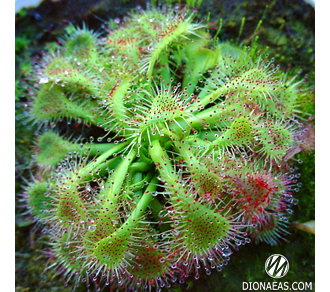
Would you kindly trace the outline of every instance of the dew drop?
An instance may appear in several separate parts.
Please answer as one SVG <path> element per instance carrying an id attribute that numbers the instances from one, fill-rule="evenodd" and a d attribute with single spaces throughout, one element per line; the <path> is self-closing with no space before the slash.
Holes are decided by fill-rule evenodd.
<path id="1" fill-rule="evenodd" d="M 96 226 L 95 225 L 91 225 L 90 227 L 89 225 L 89 230 L 90 232 L 94 232 L 96 230 Z"/>
<path id="2" fill-rule="evenodd" d="M 293 205 L 297 205 L 299 202 L 299 200 L 295 198 L 294 199 L 293 198 L 291 202 Z"/>
<path id="3" fill-rule="evenodd" d="M 208 260 L 213 261 L 214 257 L 213 259 L 213 256 L 208 256 Z"/>
<path id="4" fill-rule="evenodd" d="M 222 251 L 222 256 L 227 257 L 229 257 L 231 254 L 231 250 L 227 248 L 223 248 Z"/>
<path id="5" fill-rule="evenodd" d="M 47 77 L 43 77 L 45 78 L 40 78 L 39 83 L 41 84 L 48 83 L 48 81 L 49 81 Z"/>

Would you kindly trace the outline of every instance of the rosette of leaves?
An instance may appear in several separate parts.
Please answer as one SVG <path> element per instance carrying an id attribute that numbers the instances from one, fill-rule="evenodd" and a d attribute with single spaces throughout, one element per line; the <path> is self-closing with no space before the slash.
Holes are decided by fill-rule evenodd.
<path id="1" fill-rule="evenodd" d="M 287 233 L 286 225 L 294 199 L 291 194 L 297 183 L 292 177 L 289 159 L 283 159 L 290 150 L 303 144 L 306 131 L 299 115 L 300 100 L 306 100 L 314 91 L 304 87 L 304 79 L 297 81 L 281 71 L 279 66 L 256 46 L 240 48 L 213 40 L 206 25 L 194 21 L 194 12 L 187 9 L 151 9 L 144 11 L 138 10 L 128 17 L 122 25 L 110 30 L 108 35 L 97 34 L 85 28 L 70 28 L 57 51 L 49 54 L 36 70 L 38 84 L 31 106 L 30 119 L 45 128 L 37 139 L 34 158 L 40 167 L 48 166 L 48 172 L 27 186 L 25 196 L 30 211 L 49 235 L 55 265 L 69 280 L 84 281 L 89 286 L 95 283 L 96 291 L 106 284 L 118 291 L 148 291 L 154 286 L 158 292 L 176 282 L 182 283 L 191 275 L 198 279 L 202 273 L 210 274 L 213 269 L 221 270 L 239 246 L 254 240 L 275 244 Z M 57 123 L 85 124 L 98 135 L 96 141 L 88 136 L 77 140 L 68 139 L 51 130 Z"/>

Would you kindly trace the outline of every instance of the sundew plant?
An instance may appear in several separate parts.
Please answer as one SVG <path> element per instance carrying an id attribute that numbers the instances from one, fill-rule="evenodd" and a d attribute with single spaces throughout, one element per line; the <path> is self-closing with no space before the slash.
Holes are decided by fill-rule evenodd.
<path id="1" fill-rule="evenodd" d="M 34 151 L 38 172 L 26 187 L 21 199 L 27 207 L 26 214 L 32 217 L 49 239 L 48 253 L 52 260 L 50 267 L 77 286 L 82 281 L 92 290 L 129 291 L 161 291 L 176 283 L 183 283 L 190 277 L 198 279 L 201 275 L 224 269 L 232 253 L 238 252 L 241 245 L 265 242 L 275 246 L 288 235 L 288 224 L 293 205 L 297 204 L 294 194 L 300 187 L 298 170 L 292 164 L 297 153 L 313 148 L 310 137 L 314 127 L 308 123 L 308 115 L 300 107 L 309 100 L 314 93 L 313 88 L 305 87 L 306 79 L 298 74 L 290 76 L 290 71 L 282 71 L 279 64 L 253 41 L 251 46 L 237 46 L 221 42 L 210 34 L 207 21 L 196 21 L 194 11 L 183 7 L 136 9 L 119 24 L 111 20 L 106 34 L 93 32 L 87 28 L 68 27 L 60 45 L 35 65 L 35 85 L 29 109 L 28 121 L 40 126 Z M 75 130 L 85 128 L 78 135 L 66 136 L 59 130 L 65 126 Z"/>

